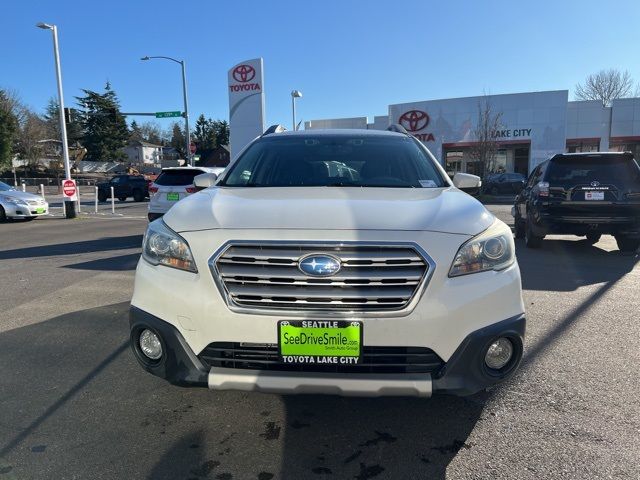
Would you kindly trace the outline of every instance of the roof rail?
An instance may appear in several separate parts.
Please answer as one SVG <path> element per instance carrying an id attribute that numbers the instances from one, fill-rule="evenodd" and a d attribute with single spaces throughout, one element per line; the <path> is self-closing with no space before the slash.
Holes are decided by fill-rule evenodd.
<path id="1" fill-rule="evenodd" d="M 405 134 L 406 135 L 410 135 L 407 131 L 402 125 L 395 123 L 396 124 L 392 124 L 387 128 L 387 132 L 388 131 Z"/>
<path id="2" fill-rule="evenodd" d="M 277 133 L 281 133 L 287 130 L 285 127 L 280 124 L 276 124 L 271 126 L 260 136 L 262 137 L 270 134 Z"/>

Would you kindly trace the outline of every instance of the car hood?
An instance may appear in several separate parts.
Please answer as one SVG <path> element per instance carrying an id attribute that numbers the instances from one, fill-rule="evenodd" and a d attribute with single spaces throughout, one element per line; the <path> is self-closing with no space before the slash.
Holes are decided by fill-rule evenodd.
<path id="1" fill-rule="evenodd" d="M 23 192 L 19 190 L 9 190 L 7 191 L 0 191 L 0 196 L 4 196 L 21 199 L 22 200 L 32 200 L 30 201 L 39 200 L 43 198 L 38 195 L 26 192 Z"/>
<path id="2" fill-rule="evenodd" d="M 165 223 L 176 232 L 213 229 L 267 229 L 352 230 L 435 231 L 473 236 L 489 227 L 495 218 L 479 201 L 455 188 L 353 188 L 333 187 L 243 188 L 213 187 L 190 196 L 174 205 L 164 217 Z"/>

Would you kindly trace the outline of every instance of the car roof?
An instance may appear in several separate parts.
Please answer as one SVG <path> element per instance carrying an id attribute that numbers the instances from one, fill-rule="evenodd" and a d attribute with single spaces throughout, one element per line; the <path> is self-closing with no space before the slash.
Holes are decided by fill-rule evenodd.
<path id="1" fill-rule="evenodd" d="M 162 172 L 167 171 L 178 171 L 182 170 L 186 171 L 191 170 L 199 170 L 204 171 L 208 173 L 215 173 L 215 168 L 208 167 L 190 166 L 184 166 L 180 167 L 170 167 L 162 168 Z"/>
<path id="2" fill-rule="evenodd" d="M 394 132 L 386 130 L 345 129 L 312 129 L 308 130 L 289 131 L 289 130 L 277 133 L 273 133 L 265 135 L 261 138 L 266 139 L 290 137 L 304 137 L 333 136 L 338 136 L 351 137 L 355 136 L 378 137 L 396 137 L 407 138 L 406 134 Z"/>
<path id="3" fill-rule="evenodd" d="M 601 157 L 605 157 L 618 158 L 624 156 L 628 156 L 632 157 L 633 155 L 630 151 L 618 152 L 613 152 L 603 151 L 601 152 L 584 152 L 566 153 L 562 153 L 554 155 L 550 160 L 558 159 L 563 158 L 580 158 Z"/>

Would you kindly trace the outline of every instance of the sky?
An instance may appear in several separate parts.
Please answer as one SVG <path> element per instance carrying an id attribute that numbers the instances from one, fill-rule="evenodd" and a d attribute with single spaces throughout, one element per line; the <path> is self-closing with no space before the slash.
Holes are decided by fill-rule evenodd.
<path id="1" fill-rule="evenodd" d="M 171 1 L 113 0 L 108 2 L 52 0 L 5 0 L 0 18 L 0 88 L 14 89 L 25 103 L 40 113 L 56 92 L 51 33 L 34 27 L 40 21 L 58 25 L 65 100 L 67 106 L 85 89 L 101 91 L 109 80 L 125 112 L 147 112 L 183 110 L 180 66 L 163 60 L 139 61 L 144 55 L 164 55 L 186 60 L 191 119 L 202 113 L 215 119 L 228 119 L 227 69 L 241 61 L 262 56 L 264 60 L 267 124 L 291 124 L 291 89 L 299 89 L 304 95 L 297 103 L 298 120 L 363 116 L 386 115 L 388 104 L 434 99 L 547 90 L 569 90 L 572 99 L 574 86 L 589 74 L 604 68 L 626 70 L 640 82 L 640 42 L 635 24 L 640 16 L 640 1 L 559 0 L 526 2 L 481 0 L 413 1 L 344 0 L 296 1 Z M 171 119 L 156 120 L 165 129 Z"/>

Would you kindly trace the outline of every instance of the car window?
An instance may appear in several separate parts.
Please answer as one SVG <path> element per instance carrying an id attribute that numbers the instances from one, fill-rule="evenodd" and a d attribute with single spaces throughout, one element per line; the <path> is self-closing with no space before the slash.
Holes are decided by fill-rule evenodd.
<path id="1" fill-rule="evenodd" d="M 432 160 L 424 150 L 420 148 L 412 138 L 402 136 L 319 135 L 315 136 L 284 137 L 260 140 L 251 145 L 237 161 L 229 167 L 230 171 L 221 182 L 222 186 L 280 187 L 345 186 L 414 188 L 447 186 Z"/>
<path id="2" fill-rule="evenodd" d="M 528 183 L 528 187 L 533 187 L 539 181 L 541 174 L 541 164 L 534 169 L 529 178 Z"/>
<path id="3" fill-rule="evenodd" d="M 118 184 L 123 183 L 123 177 L 113 177 L 110 183 L 113 184 Z"/>
<path id="4" fill-rule="evenodd" d="M 554 185 L 568 187 L 596 182 L 606 185 L 628 185 L 639 182 L 638 164 L 630 157 L 621 155 L 615 156 L 594 156 L 560 157 L 551 161 L 548 170 L 545 180 L 552 186 Z"/>
<path id="5" fill-rule="evenodd" d="M 186 169 L 182 170 L 176 169 L 178 170 L 163 170 L 155 181 L 155 184 L 163 186 L 180 186 L 191 185 L 195 176 L 202 174 L 207 172 L 197 169 Z"/>

